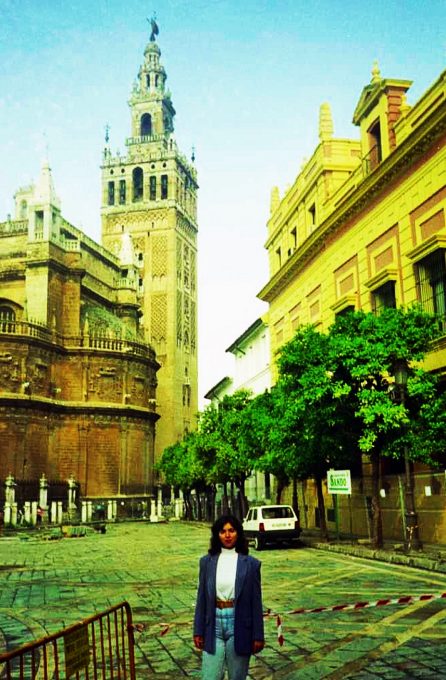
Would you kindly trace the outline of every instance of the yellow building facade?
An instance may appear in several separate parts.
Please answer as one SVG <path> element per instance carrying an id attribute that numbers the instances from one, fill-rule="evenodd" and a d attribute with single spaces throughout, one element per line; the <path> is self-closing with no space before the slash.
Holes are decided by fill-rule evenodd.
<path id="1" fill-rule="evenodd" d="M 371 83 L 364 88 L 354 115 L 354 123 L 360 127 L 360 141 L 335 139 L 328 105 L 322 105 L 319 127 L 320 143 L 281 201 L 277 189 L 273 189 L 266 247 L 269 255 L 270 279 L 258 296 L 268 302 L 272 359 L 283 343 L 290 340 L 299 324 L 314 323 L 326 331 L 337 314 L 348 308 L 370 311 L 384 305 L 409 305 L 418 300 L 429 311 L 436 312 L 445 322 L 446 176 L 446 73 L 445 71 L 414 107 L 407 106 L 405 94 L 411 82 L 383 79 L 375 67 Z M 446 344 L 441 343 L 428 359 L 428 368 L 443 369 L 446 363 Z"/>
<path id="2" fill-rule="evenodd" d="M 274 366 L 276 351 L 291 338 L 299 325 L 313 323 L 322 331 L 327 331 L 337 315 L 349 309 L 378 310 L 384 306 L 407 306 L 417 301 L 428 311 L 437 315 L 445 336 L 438 341 L 426 360 L 426 369 L 444 373 L 446 365 L 446 71 L 442 73 L 415 105 L 409 107 L 406 97 L 411 81 L 383 78 L 375 64 L 371 81 L 362 91 L 353 118 L 360 132 L 358 141 L 334 138 L 329 105 L 321 106 L 319 125 L 319 145 L 283 197 L 273 188 L 266 246 L 269 255 L 270 279 L 258 296 L 269 303 L 273 380 L 278 376 Z"/>

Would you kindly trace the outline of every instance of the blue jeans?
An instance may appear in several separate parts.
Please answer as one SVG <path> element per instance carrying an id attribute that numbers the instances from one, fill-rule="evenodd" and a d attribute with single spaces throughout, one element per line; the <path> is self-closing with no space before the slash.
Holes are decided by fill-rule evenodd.
<path id="1" fill-rule="evenodd" d="M 202 680 L 223 680 L 225 669 L 228 669 L 229 680 L 245 680 L 247 676 L 250 658 L 249 656 L 241 656 L 236 653 L 234 647 L 234 608 L 228 608 L 226 609 L 216 609 L 216 618 L 215 622 L 216 636 L 216 647 L 215 654 L 211 654 L 205 651 L 203 652 L 202 663 Z"/>

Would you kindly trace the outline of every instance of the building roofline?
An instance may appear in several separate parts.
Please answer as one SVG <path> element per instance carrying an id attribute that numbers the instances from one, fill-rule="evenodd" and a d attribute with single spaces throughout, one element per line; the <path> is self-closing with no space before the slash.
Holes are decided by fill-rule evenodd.
<path id="1" fill-rule="evenodd" d="M 259 318 L 251 324 L 224 352 L 234 353 L 234 350 L 240 349 L 240 345 L 253 334 L 253 332 L 265 324 L 261 317 Z"/>
<path id="2" fill-rule="evenodd" d="M 212 400 L 220 388 L 221 388 L 232 382 L 232 378 L 228 377 L 230 376 L 225 376 L 225 377 L 208 390 L 208 391 L 204 396 L 205 400 L 206 399 Z"/>

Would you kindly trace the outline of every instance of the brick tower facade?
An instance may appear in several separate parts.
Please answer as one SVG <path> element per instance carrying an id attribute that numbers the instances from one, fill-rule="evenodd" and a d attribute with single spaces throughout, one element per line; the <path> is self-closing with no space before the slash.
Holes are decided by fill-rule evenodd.
<path id="1" fill-rule="evenodd" d="M 166 74 L 160 60 L 161 52 L 155 40 L 158 30 L 153 22 L 152 34 L 144 52 L 144 58 L 130 96 L 131 136 L 126 139 L 126 155 L 112 155 L 106 138 L 102 167 L 102 243 L 110 252 L 121 252 L 123 240 L 130 238 L 135 257 L 137 284 L 137 299 L 143 311 L 141 322 L 146 342 L 154 348 L 161 367 L 158 373 L 157 408 L 160 418 L 156 427 L 156 457 L 160 456 L 165 447 L 175 442 L 194 426 L 194 417 L 198 409 L 197 364 L 197 217 L 196 204 L 197 182 L 195 169 L 178 150 L 174 135 L 174 109 L 170 94 L 165 88 Z"/>

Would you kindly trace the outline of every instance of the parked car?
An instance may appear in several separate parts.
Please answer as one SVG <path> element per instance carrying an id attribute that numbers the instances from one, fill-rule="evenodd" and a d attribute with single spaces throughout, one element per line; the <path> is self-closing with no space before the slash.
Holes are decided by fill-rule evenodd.
<path id="1" fill-rule="evenodd" d="M 255 550 L 260 550 L 268 543 L 278 543 L 288 541 L 294 541 L 299 538 L 301 531 L 299 521 L 292 507 L 288 505 L 264 505 L 250 508 L 243 522 L 246 537 L 253 542 Z"/>

